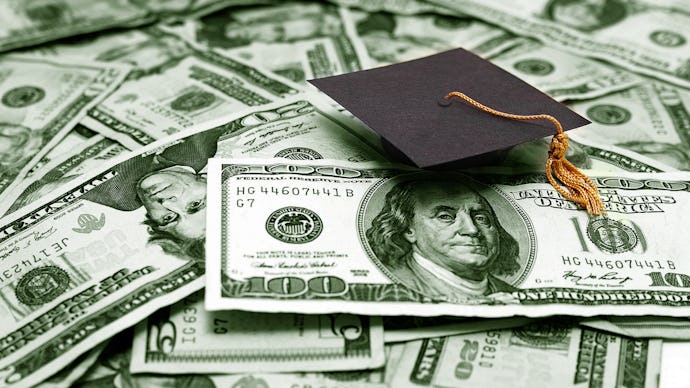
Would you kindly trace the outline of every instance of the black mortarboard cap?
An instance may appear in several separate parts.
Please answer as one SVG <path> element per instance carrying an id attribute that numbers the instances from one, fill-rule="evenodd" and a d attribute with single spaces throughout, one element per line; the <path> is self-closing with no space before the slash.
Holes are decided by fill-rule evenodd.
<path id="1" fill-rule="evenodd" d="M 423 168 L 437 166 L 475 165 L 490 160 L 493 152 L 557 133 L 553 124 L 547 121 L 519 121 L 498 117 L 478 109 L 459 99 L 443 100 L 448 93 L 458 91 L 495 110 L 521 115 L 550 114 L 562 123 L 564 131 L 588 124 L 587 120 L 545 94 L 504 70 L 463 49 L 455 49 L 427 57 L 384 67 L 308 81 L 327 94 L 380 135 L 394 157 Z"/>

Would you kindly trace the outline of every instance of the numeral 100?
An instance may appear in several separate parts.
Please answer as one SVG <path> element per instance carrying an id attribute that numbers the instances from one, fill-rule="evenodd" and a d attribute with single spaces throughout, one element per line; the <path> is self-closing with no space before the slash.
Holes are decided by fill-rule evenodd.
<path id="1" fill-rule="evenodd" d="M 248 279 L 249 289 L 247 293 L 256 294 L 269 294 L 287 296 L 296 296 L 309 291 L 317 295 L 328 296 L 338 295 L 346 292 L 348 288 L 346 282 L 338 277 L 330 276 L 318 276 L 305 281 L 304 279 L 296 277 L 278 277 L 266 281 L 264 277 L 253 277 Z"/>
<path id="2" fill-rule="evenodd" d="M 690 288 L 690 276 L 685 274 L 669 272 L 662 275 L 662 272 L 653 272 L 645 274 L 651 278 L 652 282 L 650 286 L 655 287 L 667 287 L 671 286 L 673 287 Z"/>

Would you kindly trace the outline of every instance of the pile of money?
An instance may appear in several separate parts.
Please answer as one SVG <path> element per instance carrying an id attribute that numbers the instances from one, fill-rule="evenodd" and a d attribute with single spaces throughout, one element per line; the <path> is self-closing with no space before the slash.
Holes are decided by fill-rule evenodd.
<path id="1" fill-rule="evenodd" d="M 0 6 L 0 384 L 4 387 L 464 387 L 637 387 L 680 386 L 662 373 L 662 351 L 671 340 L 675 350 L 690 348 L 690 295 L 690 252 L 682 237 L 690 200 L 690 6 L 684 0 L 514 0 L 409 0 L 255 1 L 233 0 L 6 0 Z M 512 73 L 593 122 L 570 133 L 568 159 L 596 183 L 608 214 L 594 219 L 556 191 L 543 175 L 549 138 L 503 150 L 493 164 L 460 171 L 426 171 L 390 162 L 379 138 L 367 126 L 305 81 L 411 60 L 458 47 L 465 48 Z"/>

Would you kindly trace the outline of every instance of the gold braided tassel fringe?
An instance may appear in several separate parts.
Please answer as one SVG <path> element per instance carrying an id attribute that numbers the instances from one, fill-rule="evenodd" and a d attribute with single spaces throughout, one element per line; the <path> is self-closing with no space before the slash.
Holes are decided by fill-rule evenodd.
<path id="1" fill-rule="evenodd" d="M 574 202 L 579 206 L 585 208 L 590 215 L 596 216 L 605 214 L 605 209 L 596 186 L 591 180 L 571 163 L 565 157 L 568 146 L 568 137 L 559 121 L 551 115 L 542 114 L 536 115 L 516 115 L 495 110 L 480 103 L 460 92 L 452 92 L 445 96 L 446 101 L 456 96 L 478 109 L 497 116 L 517 120 L 547 120 L 554 124 L 558 132 L 552 139 L 546 164 L 546 176 L 552 186 L 565 198 Z"/>

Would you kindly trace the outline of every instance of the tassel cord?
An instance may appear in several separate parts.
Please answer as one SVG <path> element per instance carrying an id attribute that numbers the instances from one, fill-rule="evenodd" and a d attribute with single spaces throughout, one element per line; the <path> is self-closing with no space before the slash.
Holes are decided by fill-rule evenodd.
<path id="1" fill-rule="evenodd" d="M 546 114 L 530 115 L 519 115 L 502 112 L 486 106 L 459 92 L 452 92 L 445 96 L 446 101 L 456 96 L 478 109 L 496 116 L 516 120 L 548 120 L 557 128 L 557 134 L 552 138 L 545 167 L 548 181 L 563 197 L 586 209 L 589 214 L 595 216 L 604 215 L 606 211 L 596 186 L 590 179 L 565 158 L 568 145 L 568 136 L 563 130 L 561 123 L 554 117 Z"/>

